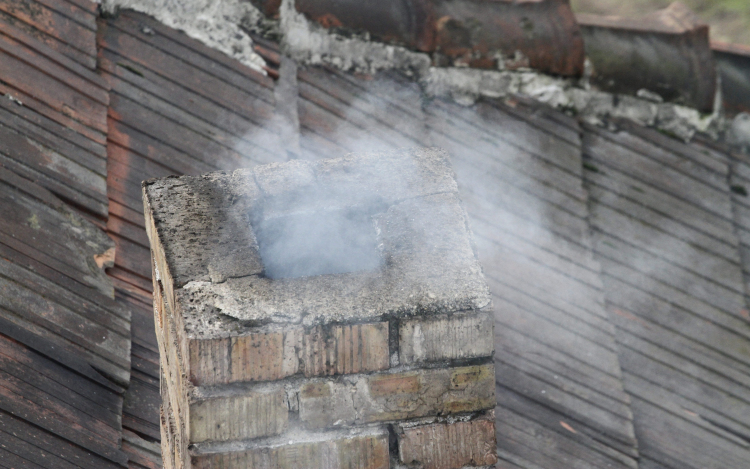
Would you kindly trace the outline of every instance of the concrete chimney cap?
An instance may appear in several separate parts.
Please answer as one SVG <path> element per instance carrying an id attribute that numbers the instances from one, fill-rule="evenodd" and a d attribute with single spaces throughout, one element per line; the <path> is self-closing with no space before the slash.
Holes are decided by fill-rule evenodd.
<path id="1" fill-rule="evenodd" d="M 173 310 L 181 315 L 188 336 L 219 337 L 240 334 L 242 328 L 294 323 L 311 325 L 377 318 L 446 313 L 487 308 L 491 297 L 472 246 L 466 215 L 459 201 L 455 179 L 446 153 L 439 149 L 415 149 L 353 155 L 315 162 L 297 161 L 206 175 L 156 179 L 144 182 L 144 202 L 151 243 L 164 253 L 162 281 L 171 282 Z M 294 269 L 320 254 L 333 272 Z M 360 255 L 358 249 L 363 250 L 364 269 L 349 261 Z M 332 231 L 325 225 L 343 223 Z"/>

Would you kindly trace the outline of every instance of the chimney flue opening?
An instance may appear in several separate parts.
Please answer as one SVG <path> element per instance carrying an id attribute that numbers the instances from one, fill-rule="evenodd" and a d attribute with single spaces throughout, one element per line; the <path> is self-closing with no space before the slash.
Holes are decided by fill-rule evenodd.
<path id="1" fill-rule="evenodd" d="M 337 274 L 378 269 L 382 263 L 382 255 L 378 248 L 376 229 L 371 214 L 366 210 L 347 209 L 302 213 L 275 217 L 261 220 L 254 225 L 265 276 L 272 279 L 305 277 L 328 274 Z"/>

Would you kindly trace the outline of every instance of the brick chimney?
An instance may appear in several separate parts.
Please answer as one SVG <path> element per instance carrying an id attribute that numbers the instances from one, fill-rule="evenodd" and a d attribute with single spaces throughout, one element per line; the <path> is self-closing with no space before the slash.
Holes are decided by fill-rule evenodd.
<path id="1" fill-rule="evenodd" d="M 314 162 L 294 161 L 235 171 L 149 180 L 143 183 L 146 223 L 152 249 L 156 325 L 162 368 L 162 449 L 165 468 L 383 468 L 411 465 L 432 469 L 491 466 L 496 462 L 493 320 L 489 292 L 473 249 L 470 234 L 446 153 L 434 148 L 366 154 Z"/>

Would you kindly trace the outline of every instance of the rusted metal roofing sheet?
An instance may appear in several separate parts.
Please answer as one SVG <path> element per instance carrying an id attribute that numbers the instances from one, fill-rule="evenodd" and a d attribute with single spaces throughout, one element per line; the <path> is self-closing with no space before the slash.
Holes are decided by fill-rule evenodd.
<path id="1" fill-rule="evenodd" d="M 579 76 L 583 73 L 584 55 L 584 46 L 578 25 L 567 0 L 517 1 L 442 0 L 435 2 L 436 57 L 448 58 L 448 64 L 488 69 L 504 68 L 508 69 L 531 68 L 549 74 L 568 76 Z"/>
<path id="2" fill-rule="evenodd" d="M 384 0 L 376 2 L 364 2 L 353 0 L 323 0 L 300 0 L 295 2 L 295 9 L 327 28 L 341 28 L 368 33 L 375 40 L 397 43 L 413 49 L 428 52 L 434 50 L 435 44 L 434 13 L 432 2 L 425 0 Z"/>
<path id="3" fill-rule="evenodd" d="M 600 89 L 611 92 L 635 95 L 642 89 L 658 94 L 663 100 L 677 103 L 696 108 L 704 112 L 710 112 L 713 108 L 716 85 L 716 72 L 708 38 L 709 28 L 680 2 L 675 2 L 667 8 L 640 18 L 626 18 L 585 14 L 577 15 L 586 48 L 586 55 L 593 65 L 592 83 Z"/>
<path id="4" fill-rule="evenodd" d="M 515 1 L 508 0 L 494 1 L 456 0 L 437 1 L 421 0 L 373 2 L 364 2 L 353 0 L 300 0 L 295 3 L 297 10 L 327 28 L 337 31 L 365 32 L 374 39 L 398 44 L 432 54 L 437 65 L 453 65 L 487 69 L 508 68 L 531 68 L 556 75 L 577 76 L 583 72 L 584 57 L 583 42 L 568 0 Z"/>
<path id="5" fill-rule="evenodd" d="M 719 75 L 721 79 L 721 91 L 724 110 L 730 117 L 742 112 L 750 112 L 750 46 L 712 42 L 711 46 Z"/>

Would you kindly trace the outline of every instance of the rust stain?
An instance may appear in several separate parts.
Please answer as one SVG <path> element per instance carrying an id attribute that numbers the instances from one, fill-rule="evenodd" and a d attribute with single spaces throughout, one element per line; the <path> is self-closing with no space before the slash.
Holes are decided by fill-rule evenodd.
<path id="1" fill-rule="evenodd" d="M 314 19 L 325 28 L 332 28 L 337 27 L 339 28 L 343 26 L 343 24 L 334 14 L 326 13 Z"/>

